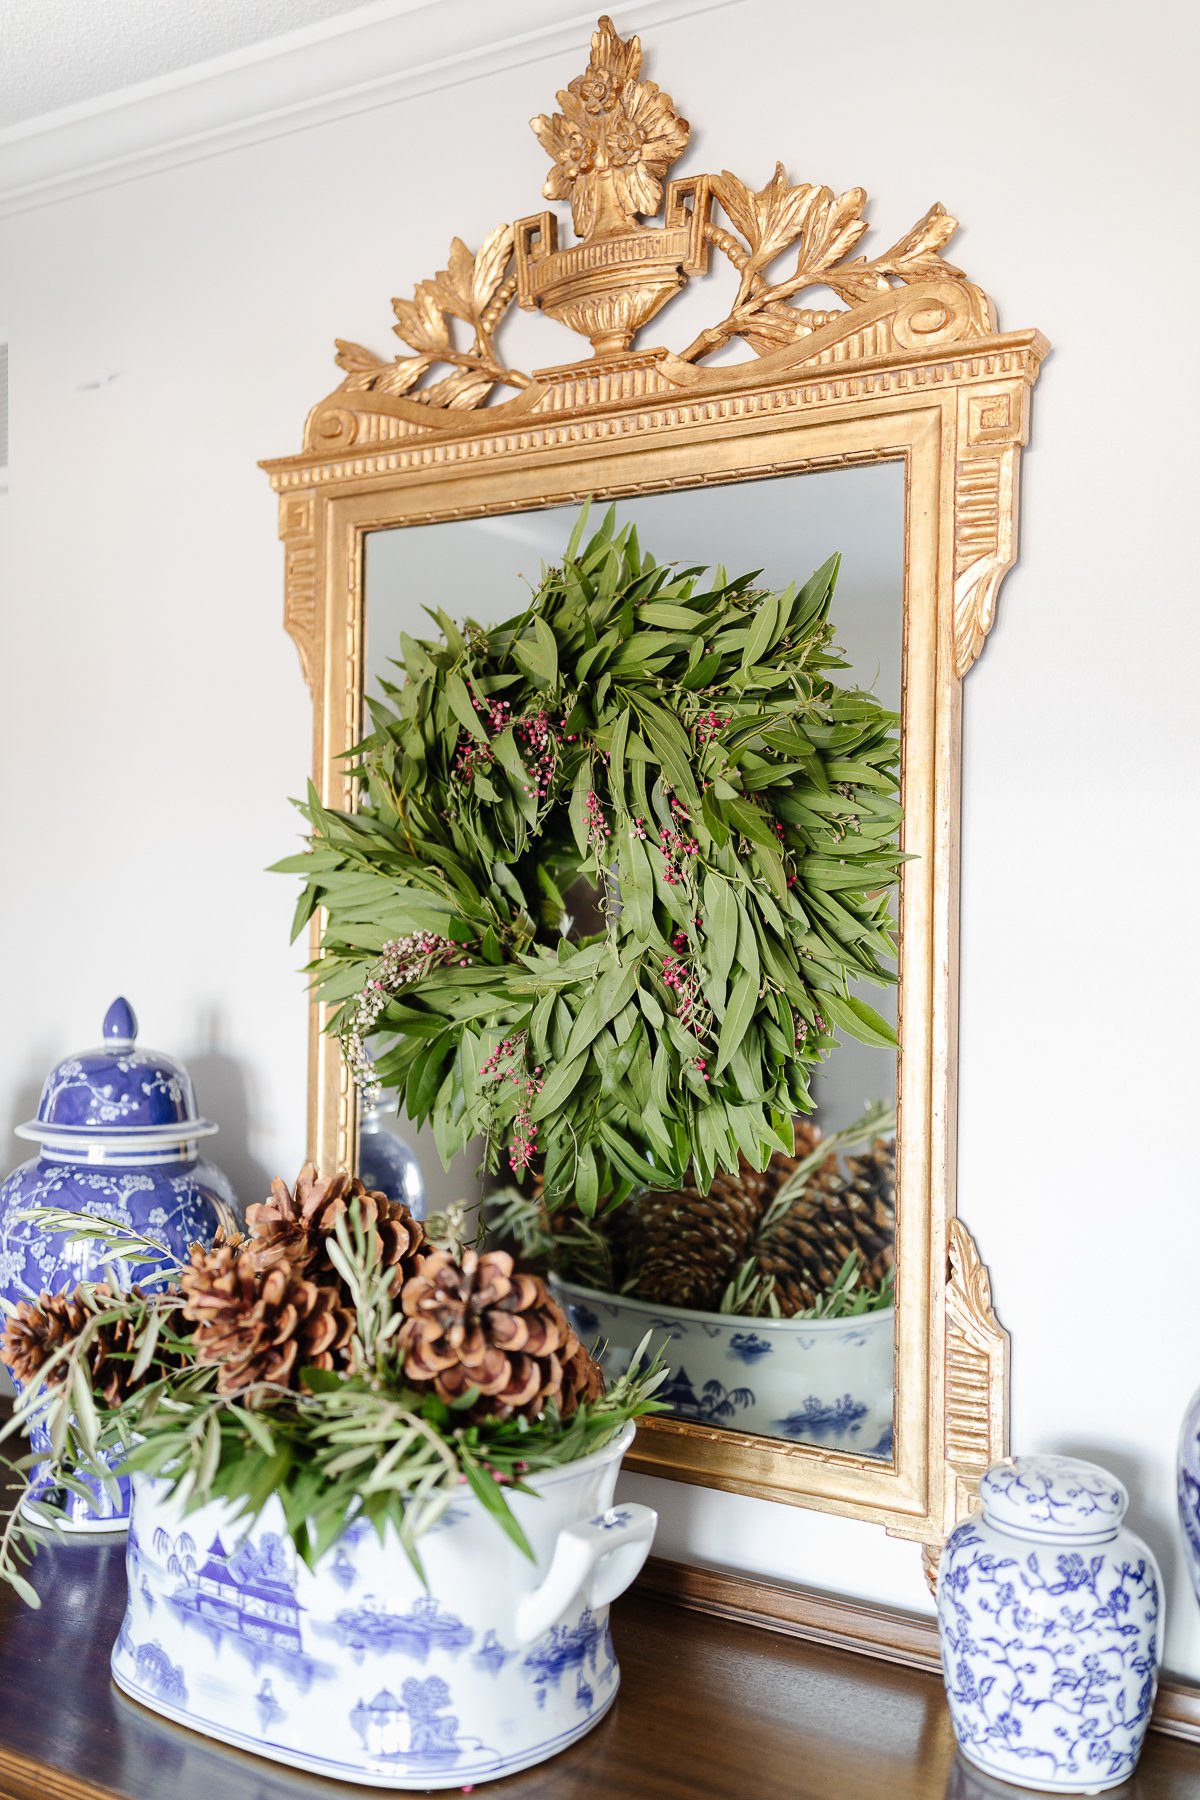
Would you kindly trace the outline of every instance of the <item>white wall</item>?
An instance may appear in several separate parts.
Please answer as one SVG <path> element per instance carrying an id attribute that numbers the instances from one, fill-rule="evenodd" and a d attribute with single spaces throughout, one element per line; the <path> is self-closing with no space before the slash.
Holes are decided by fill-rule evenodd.
<path id="1" fill-rule="evenodd" d="M 795 177 L 869 186 L 883 244 L 939 197 L 970 223 L 954 250 L 1014 326 L 1040 325 L 1057 346 L 1035 398 L 1035 447 L 1026 459 L 1021 567 L 1006 582 L 1000 621 L 967 693 L 959 1203 L 992 1270 L 999 1309 L 1014 1336 L 1014 1438 L 1020 1447 L 1083 1450 L 1120 1470 L 1169 1576 L 1169 1663 L 1200 1677 L 1200 1629 L 1174 1537 L 1171 1463 L 1177 1420 L 1200 1371 L 1195 1302 L 1197 1249 L 1192 1066 L 1197 620 L 1192 496 L 1181 477 L 1195 403 L 1190 344 L 1200 239 L 1181 200 L 1195 179 L 1196 12 L 1189 4 L 1016 0 L 1000 14 L 929 0 L 914 8 L 869 0 L 846 22 L 774 0 L 744 3 L 654 30 L 651 66 L 698 124 L 689 163 L 765 179 L 781 154 Z M 288 847 L 308 756 L 308 701 L 281 624 L 273 502 L 254 458 L 298 446 L 305 407 L 331 385 L 334 335 L 387 345 L 390 296 L 441 265 L 451 231 L 476 244 L 496 220 L 537 209 L 543 157 L 523 123 L 573 70 L 556 58 L 13 218 L 0 226 L 0 313 L 13 331 L 13 491 L 1 500 L 4 1033 L 0 1048 L 0 1119 L 26 1116 L 47 1061 L 91 1036 L 117 988 L 141 1007 L 147 1036 L 191 1058 L 205 1107 L 225 1119 L 224 1160 L 249 1187 L 297 1162 L 304 1136 L 304 998 L 286 942 L 291 890 L 261 868 Z M 926 1602 L 912 1550 L 865 1526 L 641 1480 L 663 1509 L 663 1550 L 918 1607 Z M 572 353 L 573 340 L 546 324 L 530 353 L 543 364 Z"/>

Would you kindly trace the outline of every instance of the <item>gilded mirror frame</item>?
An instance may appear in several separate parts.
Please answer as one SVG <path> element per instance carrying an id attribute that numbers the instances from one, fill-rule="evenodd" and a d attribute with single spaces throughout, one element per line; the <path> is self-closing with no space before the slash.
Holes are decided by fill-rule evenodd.
<path id="1" fill-rule="evenodd" d="M 554 162 L 546 196 L 571 199 L 578 242 L 560 250 L 554 216 L 544 212 L 493 232 L 474 257 L 456 238 L 445 270 L 394 306 L 406 351 L 390 363 L 355 345 L 338 344 L 345 381 L 310 412 L 301 453 L 263 463 L 277 493 L 286 567 L 285 616 L 314 700 L 313 780 L 326 806 L 353 806 L 343 753 L 361 736 L 365 538 L 376 530 L 896 459 L 905 467 L 903 787 L 906 863 L 901 880 L 895 1455 L 890 1464 L 665 1417 L 644 1422 L 629 1463 L 638 1470 L 862 1518 L 934 1548 L 969 1506 L 981 1471 L 1007 1448 L 1008 1339 L 992 1314 L 987 1274 L 955 1209 L 955 1079 L 962 682 L 987 640 L 1002 579 L 1015 557 L 1019 462 L 1045 339 L 1033 329 L 999 334 L 990 300 L 939 255 L 957 223 L 938 205 L 883 255 L 849 257 L 865 228 L 863 192 L 789 184 L 782 169 L 757 193 L 728 173 L 663 182 L 689 131 L 666 94 L 641 77 L 640 46 L 601 21 L 587 72 L 559 96 L 562 113 L 532 122 Z M 314 1005 L 310 1049 L 310 1152 L 320 1166 L 355 1165 L 358 1109 L 339 1045 Z M 719 253 L 740 275 L 731 312 L 682 351 L 631 348 L 645 322 Z M 524 376 L 500 363 L 495 334 L 511 305 L 548 312 L 592 340 L 591 358 Z M 740 340 L 752 354 L 734 366 L 705 364 L 706 355 Z M 841 304 L 818 312 L 794 302 L 817 285 Z M 634 163 L 618 137 L 622 118 L 639 121 Z M 796 251 L 796 271 L 781 279 L 769 271 L 784 251 Z M 641 222 L 662 201 L 663 225 Z"/>

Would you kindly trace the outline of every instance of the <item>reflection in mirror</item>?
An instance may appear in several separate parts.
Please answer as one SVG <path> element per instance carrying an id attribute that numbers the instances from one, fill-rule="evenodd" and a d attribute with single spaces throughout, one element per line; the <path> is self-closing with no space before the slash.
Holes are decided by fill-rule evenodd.
<path id="1" fill-rule="evenodd" d="M 796 1121 L 794 1155 L 775 1154 L 767 1170 L 718 1174 L 707 1193 L 688 1183 L 675 1192 L 636 1195 L 616 1211 L 587 1220 L 569 1207 L 543 1207 L 536 1164 L 506 1189 L 489 1177 L 492 1230 L 544 1255 L 572 1323 L 587 1343 L 603 1343 L 610 1373 L 622 1371 L 648 1330 L 670 1368 L 662 1396 L 676 1415 L 712 1426 L 883 1460 L 892 1459 L 893 1277 L 896 1051 L 857 1041 L 839 1029 L 837 1046 L 813 1072 L 813 1113 Z M 842 560 L 829 618 L 847 666 L 835 676 L 841 686 L 864 688 L 898 713 L 901 699 L 904 568 L 904 468 L 896 462 L 622 499 L 616 513 L 658 561 L 761 573 L 761 585 L 777 591 L 802 582 L 835 551 Z M 560 563 L 576 516 L 574 507 L 373 532 L 366 546 L 364 691 L 368 701 L 396 679 L 402 634 L 435 636 L 423 607 L 487 626 L 514 614 L 546 566 Z M 479 1155 L 456 1158 L 448 1176 L 441 1172 L 430 1132 L 414 1134 L 433 1210 L 479 1186 Z M 604 897 L 576 886 L 567 896 L 563 924 L 575 939 L 604 928 Z M 895 1027 L 895 987 L 851 987 Z"/>

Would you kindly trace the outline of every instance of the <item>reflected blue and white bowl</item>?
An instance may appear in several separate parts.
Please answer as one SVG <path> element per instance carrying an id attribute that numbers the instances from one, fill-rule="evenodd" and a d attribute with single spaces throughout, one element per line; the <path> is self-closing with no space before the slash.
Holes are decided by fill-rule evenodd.
<path id="1" fill-rule="evenodd" d="M 611 1380 L 624 1373 L 647 1331 L 672 1373 L 657 1395 L 679 1417 L 757 1435 L 765 1435 L 888 1460 L 892 1457 L 894 1307 L 855 1318 L 830 1320 L 754 1318 L 676 1308 L 592 1289 L 553 1276 L 550 1283 L 584 1344 L 596 1350 Z"/>

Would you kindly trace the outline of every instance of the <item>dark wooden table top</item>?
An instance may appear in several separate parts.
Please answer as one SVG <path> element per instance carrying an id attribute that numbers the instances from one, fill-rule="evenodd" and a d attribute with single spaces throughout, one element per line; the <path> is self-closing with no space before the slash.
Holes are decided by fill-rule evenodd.
<path id="1" fill-rule="evenodd" d="M 614 1633 L 623 1686 L 615 1708 L 589 1736 L 548 1763 L 476 1790 L 497 1800 L 1005 1800 L 1019 1800 L 1020 1791 L 978 1778 L 956 1758 L 944 1698 L 936 1678 L 676 1607 L 635 1591 L 614 1609 Z M 123 1547 L 112 1540 L 47 1546 L 34 1568 L 43 1609 L 30 1612 L 5 1589 L 0 1599 L 0 1795 L 9 1800 L 344 1800 L 376 1791 L 298 1774 L 219 1745 L 144 1711 L 110 1684 L 109 1655 L 125 1605 Z M 1125 1800 L 1200 1800 L 1200 1749 L 1153 1734 L 1136 1777 L 1113 1794 Z"/>

